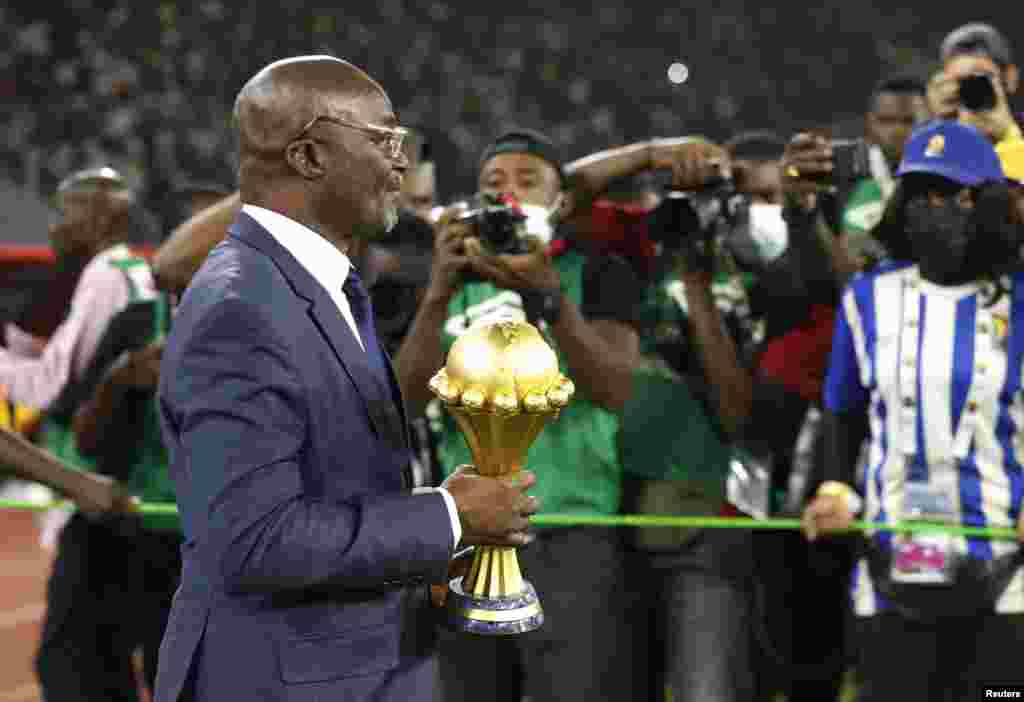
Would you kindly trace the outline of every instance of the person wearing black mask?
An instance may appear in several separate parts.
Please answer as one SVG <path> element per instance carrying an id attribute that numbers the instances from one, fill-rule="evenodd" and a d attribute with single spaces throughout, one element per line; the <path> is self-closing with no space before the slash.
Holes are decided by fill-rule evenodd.
<path id="1" fill-rule="evenodd" d="M 907 145 L 893 198 L 873 236 L 887 248 L 891 258 L 848 285 L 839 311 L 825 391 L 826 479 L 803 514 L 808 538 L 846 528 L 863 507 L 864 520 L 881 524 L 922 518 L 955 526 L 1016 527 L 1023 542 L 1024 467 L 1018 452 L 1024 336 L 1017 327 L 1024 310 L 1024 268 L 1020 265 L 1021 227 L 1013 213 L 1012 196 L 996 152 L 980 131 L 952 122 L 938 122 L 917 130 Z M 854 575 L 853 600 L 860 651 L 861 700 L 965 700 L 981 692 L 982 684 L 1019 679 L 1017 644 L 1024 635 L 1024 553 L 1017 542 L 930 532 L 907 534 L 876 531 L 864 540 Z M 857 457 L 864 438 L 869 439 L 869 457 L 862 475 L 857 475 Z"/>

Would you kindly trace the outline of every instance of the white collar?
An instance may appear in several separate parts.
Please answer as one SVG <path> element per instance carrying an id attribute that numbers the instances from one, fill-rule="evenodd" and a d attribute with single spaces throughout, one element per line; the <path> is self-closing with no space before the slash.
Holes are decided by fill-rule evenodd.
<path id="1" fill-rule="evenodd" d="M 249 204 L 243 204 L 242 211 L 249 215 L 265 228 L 334 298 L 340 292 L 352 266 L 350 259 L 328 240 L 311 229 L 280 213 Z"/>

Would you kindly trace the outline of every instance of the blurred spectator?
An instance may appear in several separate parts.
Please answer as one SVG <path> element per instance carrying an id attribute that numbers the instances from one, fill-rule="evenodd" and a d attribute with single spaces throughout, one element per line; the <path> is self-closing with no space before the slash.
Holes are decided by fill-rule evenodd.
<path id="1" fill-rule="evenodd" d="M 403 146 L 410 164 L 403 178 L 401 206 L 426 222 L 432 221 L 431 211 L 437 203 L 437 190 L 436 171 L 429 142 L 418 131 L 412 131 Z"/>
<path id="2" fill-rule="evenodd" d="M 572 4 L 525 8 L 496 19 L 468 0 L 440 0 L 424 3 L 385 2 L 343 7 L 303 0 L 255 8 L 219 0 L 178 0 L 140 7 L 122 0 L 63 5 L 7 3 L 0 25 L 0 90 L 6 108 L 0 118 L 0 163 L 27 184 L 38 178 L 41 190 L 50 191 L 64 173 L 97 161 L 109 162 L 137 181 L 148 205 L 155 207 L 181 178 L 215 161 L 226 166 L 231 149 L 228 106 L 247 75 L 274 57 L 311 51 L 340 52 L 355 63 L 371 65 L 393 94 L 398 115 L 432 135 L 433 156 L 450 192 L 470 191 L 475 179 L 475 158 L 489 137 L 512 123 L 544 123 L 570 153 L 587 153 L 647 136 L 695 131 L 721 138 L 754 124 L 828 123 L 861 113 L 859 98 L 879 72 L 914 67 L 955 18 L 952 10 L 868 0 L 858 6 L 827 0 L 808 11 L 800 6 L 753 7 L 741 0 L 724 0 L 712 8 L 678 5 L 641 12 L 624 0 L 604 0 L 583 10 Z M 371 48 L 382 37 L 403 49 L 398 59 L 374 57 Z M 684 84 L 669 83 L 664 70 L 678 59 L 691 68 Z M 1009 6 L 990 8 L 989 16 L 1010 26 L 1017 19 Z M 843 81 L 835 81 L 835 66 L 843 66 Z"/>
<path id="3" fill-rule="evenodd" d="M 866 141 L 871 145 L 870 158 L 871 177 L 855 184 L 843 202 L 838 205 L 841 209 L 839 231 L 845 245 L 852 254 L 866 260 L 880 258 L 883 254 L 866 234 L 879 222 L 886 203 L 894 187 L 893 172 L 902 157 L 903 146 L 915 126 L 927 120 L 926 84 L 915 76 L 894 76 L 882 80 L 872 93 L 864 124 Z"/>
<path id="4" fill-rule="evenodd" d="M 175 187 L 168 199 L 169 211 L 165 214 L 170 216 L 169 221 L 180 223 L 211 207 L 228 196 L 235 191 L 235 178 L 231 175 L 225 173 L 206 178 L 199 178 L 195 177 L 184 180 Z"/>
<path id="5" fill-rule="evenodd" d="M 60 628 L 60 650 L 94 651 L 96 655 L 80 654 L 75 664 L 86 680 L 86 689 L 78 689 L 80 680 L 71 676 L 63 681 L 48 677 L 48 688 L 55 700 L 71 692 L 58 693 L 58 684 L 76 685 L 74 697 L 88 699 L 92 685 L 107 674 L 106 686 L 128 688 L 133 650 L 140 648 L 145 682 L 151 692 L 155 681 L 157 657 L 181 567 L 180 549 L 181 543 L 180 518 L 176 515 L 108 515 L 87 528 L 94 534 L 79 570 L 71 568 L 64 575 L 70 582 L 83 577 L 90 585 L 65 594 L 75 601 L 54 603 L 54 607 L 70 605 L 79 614 L 65 619 Z M 67 388 L 50 412 L 52 416 L 73 415 L 72 429 L 77 452 L 93 461 L 97 471 L 123 483 L 131 494 L 146 503 L 174 503 L 175 494 L 168 471 L 168 457 L 161 438 L 155 396 L 163 344 L 171 319 L 170 300 L 165 294 L 133 302 L 110 321 L 90 367 L 79 382 Z M 40 653 L 40 672 L 53 676 L 61 658 L 53 653 L 54 641 Z M 147 267 L 146 261 L 135 259 L 134 266 Z"/>
<path id="6" fill-rule="evenodd" d="M 65 385 L 84 371 L 91 359 L 104 328 L 140 284 L 144 287 L 148 279 L 137 279 L 120 271 L 116 262 L 131 255 L 126 243 L 137 220 L 132 214 L 137 210 L 133 194 L 119 173 L 108 167 L 76 172 L 64 180 L 58 190 L 58 204 L 63 218 L 50 232 L 58 256 L 88 261 L 76 284 L 70 313 L 55 331 L 38 357 L 20 357 L 10 351 L 0 350 L 0 381 L 8 386 L 11 396 L 17 401 L 44 410 L 54 401 Z"/>
<path id="7" fill-rule="evenodd" d="M 70 311 L 38 356 L 22 357 L 8 351 L 0 351 L 0 381 L 10 387 L 12 398 L 46 412 L 42 441 L 49 450 L 72 465 L 90 471 L 94 462 L 77 451 L 71 426 L 73 408 L 63 399 L 87 374 L 111 320 L 133 300 L 155 296 L 155 287 L 147 266 L 125 244 L 137 222 L 135 197 L 118 171 L 106 167 L 73 173 L 59 185 L 56 200 L 63 219 L 50 232 L 59 255 L 87 259 L 70 304 Z M 47 613 L 36 662 L 42 688 L 48 699 L 135 699 L 135 681 L 131 671 L 130 652 L 120 634 L 124 622 L 91 618 L 96 609 L 90 573 L 98 554 L 119 554 L 119 546 L 108 525 L 75 513 L 60 532 L 57 554 L 47 592 Z"/>

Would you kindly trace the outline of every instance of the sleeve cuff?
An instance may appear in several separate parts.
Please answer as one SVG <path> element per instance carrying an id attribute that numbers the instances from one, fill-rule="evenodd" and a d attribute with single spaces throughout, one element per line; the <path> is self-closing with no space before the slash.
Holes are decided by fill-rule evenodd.
<path id="1" fill-rule="evenodd" d="M 427 494 L 436 492 L 441 494 L 447 508 L 450 519 L 453 538 L 452 545 L 453 552 L 457 548 L 461 540 L 462 533 L 462 529 L 455 501 L 449 492 L 443 488 L 421 487 L 413 489 L 413 494 Z"/>

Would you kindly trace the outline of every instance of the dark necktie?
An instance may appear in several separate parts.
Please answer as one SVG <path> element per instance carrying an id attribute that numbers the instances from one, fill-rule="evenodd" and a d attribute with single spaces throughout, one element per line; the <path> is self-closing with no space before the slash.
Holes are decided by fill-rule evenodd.
<path id="1" fill-rule="evenodd" d="M 356 269 L 351 267 L 342 289 L 348 300 L 361 339 L 367 355 L 366 359 L 371 368 L 378 374 L 378 378 L 388 387 L 389 382 L 383 353 L 376 333 L 372 303 L 369 295 Z"/>
<path id="2" fill-rule="evenodd" d="M 375 330 L 375 321 L 370 297 L 357 271 L 352 267 L 349 272 L 343 287 L 365 349 L 367 364 L 375 375 L 385 397 L 395 399 L 398 388 L 392 385 L 387 369 L 386 360 Z M 408 489 L 414 485 L 411 471 L 409 450 L 406 446 L 396 405 L 389 401 L 386 412 L 387 418 L 379 418 L 392 428 L 390 432 L 391 439 L 404 455 L 401 458 L 403 483 Z M 371 407 L 371 414 L 376 411 Z"/>

